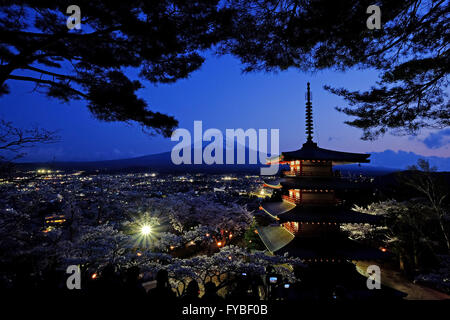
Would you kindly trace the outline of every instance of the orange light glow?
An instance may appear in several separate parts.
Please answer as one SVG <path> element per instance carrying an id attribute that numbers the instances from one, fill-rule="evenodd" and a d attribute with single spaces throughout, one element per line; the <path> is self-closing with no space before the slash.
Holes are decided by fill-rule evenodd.
<path id="1" fill-rule="evenodd" d="M 92 274 L 91 278 L 94 279 L 96 279 L 98 277 L 97 273 L 93 273 L 95 274 Z"/>
<path id="2" fill-rule="evenodd" d="M 137 251 L 137 256 L 142 256 L 142 253 L 138 252 Z"/>
<path id="3" fill-rule="evenodd" d="M 170 250 L 174 250 L 174 246 L 170 246 Z"/>
<path id="4" fill-rule="evenodd" d="M 379 249 L 383 252 L 387 252 L 387 249 L 383 247 Z"/>
<path id="5" fill-rule="evenodd" d="M 220 242 L 217 242 L 217 246 L 220 247 L 222 246 L 222 242 L 218 241 Z"/>

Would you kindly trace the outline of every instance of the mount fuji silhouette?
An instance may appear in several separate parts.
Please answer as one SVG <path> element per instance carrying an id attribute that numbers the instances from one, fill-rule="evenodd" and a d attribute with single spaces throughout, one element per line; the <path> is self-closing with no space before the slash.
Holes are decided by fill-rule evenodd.
<path id="1" fill-rule="evenodd" d="M 66 161 L 31 163 L 21 163 L 17 165 L 23 168 L 30 169 L 46 167 L 63 170 L 96 170 L 105 172 L 116 171 L 155 171 L 163 173 L 173 173 L 177 174 L 188 173 L 210 173 L 214 174 L 235 173 L 240 173 L 259 174 L 262 164 L 249 164 L 249 153 L 255 151 L 244 146 L 245 156 L 245 164 L 237 164 L 237 144 L 235 144 L 233 164 L 225 164 L 226 148 L 223 148 L 223 160 L 224 164 L 193 164 L 194 150 L 194 146 L 190 145 L 191 157 L 191 164 L 185 164 L 175 165 L 171 160 L 171 151 L 131 158 L 113 160 L 77 162 L 73 161 Z M 396 152 L 389 150 L 382 152 L 371 153 L 371 164 L 338 165 L 334 167 L 343 173 L 362 174 L 376 176 L 399 170 L 406 170 L 408 165 L 416 164 L 419 158 L 423 158 L 429 160 L 431 165 L 437 166 L 440 171 L 450 170 L 450 158 L 428 157 L 421 156 L 410 152 L 406 152 L 402 151 Z M 202 145 L 202 149 L 210 143 L 205 141 Z"/>
<path id="2" fill-rule="evenodd" d="M 254 164 L 249 164 L 250 152 L 256 152 L 246 147 L 243 148 L 245 155 L 245 164 L 237 164 L 237 157 L 238 151 L 236 143 L 234 150 L 233 164 L 226 164 L 225 160 L 227 149 L 223 148 L 223 164 L 207 164 L 202 161 L 202 164 L 194 164 L 194 155 L 195 149 L 193 143 L 190 147 L 191 157 L 191 164 L 174 164 L 171 158 L 171 151 L 131 158 L 114 160 L 94 161 L 85 161 L 81 162 L 75 161 L 62 161 L 42 163 L 21 163 L 17 166 L 29 168 L 50 167 L 57 169 L 68 170 L 98 170 L 109 171 L 124 170 L 135 171 L 146 170 L 170 173 L 185 173 L 189 172 L 196 173 L 204 172 L 215 173 L 259 173 L 261 167 L 264 167 L 260 163 Z M 203 142 L 202 147 L 202 151 L 207 145 L 211 142 Z M 214 151 L 211 155 L 215 156 Z"/>

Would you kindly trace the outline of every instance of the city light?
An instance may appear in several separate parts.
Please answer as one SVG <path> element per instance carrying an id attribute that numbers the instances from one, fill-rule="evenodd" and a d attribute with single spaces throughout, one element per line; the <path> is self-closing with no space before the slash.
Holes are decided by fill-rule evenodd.
<path id="1" fill-rule="evenodd" d="M 134 247 L 137 249 L 150 247 L 153 242 L 158 240 L 158 236 L 161 230 L 157 220 L 151 217 L 151 215 L 147 212 L 135 217 L 130 230 L 133 234 L 134 241 Z"/>
<path id="2" fill-rule="evenodd" d="M 51 171 L 50 170 L 40 169 L 36 171 L 38 172 L 36 173 L 40 174 L 51 173 Z"/>
<path id="3" fill-rule="evenodd" d="M 141 228 L 141 234 L 145 236 L 149 235 L 151 232 L 151 227 L 148 225 L 143 225 Z"/>

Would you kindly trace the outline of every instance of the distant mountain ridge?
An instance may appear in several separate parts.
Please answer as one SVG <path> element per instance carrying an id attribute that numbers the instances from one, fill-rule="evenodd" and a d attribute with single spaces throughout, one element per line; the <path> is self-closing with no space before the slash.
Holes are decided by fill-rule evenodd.
<path id="1" fill-rule="evenodd" d="M 223 173 L 244 172 L 259 173 L 261 164 L 237 164 L 237 153 L 235 149 L 234 156 L 234 164 L 216 164 L 210 165 L 204 164 L 185 164 L 175 165 L 172 161 L 171 156 L 171 152 L 166 152 L 133 158 L 113 160 L 76 162 L 72 161 L 68 161 L 40 163 L 22 163 L 18 164 L 19 167 L 28 168 L 51 167 L 57 169 L 61 169 L 66 170 L 70 169 L 85 170 L 104 170 L 109 171 L 113 170 L 134 169 L 140 169 L 151 170 L 161 172 L 173 173 L 198 172 Z M 191 157 L 193 160 L 194 154 L 194 148 L 191 146 Z M 246 159 L 248 159 L 249 149 L 245 148 Z M 225 149 L 224 154 L 225 157 Z"/>
<path id="2" fill-rule="evenodd" d="M 382 152 L 375 152 L 371 153 L 370 160 L 370 164 L 374 166 L 380 166 L 388 168 L 403 169 L 407 169 L 408 166 L 416 164 L 418 159 L 423 159 L 428 160 L 431 166 L 436 166 L 438 169 L 438 171 L 450 171 L 450 157 L 446 157 L 426 156 L 419 155 L 412 152 L 400 151 L 397 152 L 389 149 Z"/>
<path id="3" fill-rule="evenodd" d="M 133 158 L 115 160 L 95 161 L 81 162 L 65 161 L 48 163 L 20 163 L 18 167 L 30 168 L 49 167 L 60 169 L 97 170 L 143 169 L 164 172 L 172 172 L 176 173 L 189 172 L 199 172 L 222 173 L 242 172 L 259 173 L 260 164 L 237 164 L 236 158 L 237 154 L 235 149 L 234 158 L 234 164 L 213 165 L 199 164 L 186 164 L 176 165 L 171 162 L 171 152 L 166 152 Z M 450 171 L 450 158 L 430 157 L 421 156 L 411 152 L 387 150 L 383 152 L 377 152 L 371 153 L 370 164 L 337 166 L 336 168 L 342 171 L 371 173 L 377 175 L 398 170 L 404 170 L 410 165 L 416 164 L 418 159 L 422 158 L 429 160 L 430 164 L 437 167 L 439 171 Z M 249 149 L 245 148 L 245 153 L 248 162 Z M 191 158 L 193 158 L 194 151 L 192 146 L 191 151 Z"/>

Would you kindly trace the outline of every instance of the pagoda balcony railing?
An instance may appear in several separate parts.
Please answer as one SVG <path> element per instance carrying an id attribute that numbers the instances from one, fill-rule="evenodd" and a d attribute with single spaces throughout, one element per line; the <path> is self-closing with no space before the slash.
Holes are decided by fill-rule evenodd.
<path id="1" fill-rule="evenodd" d="M 287 195 L 282 195 L 282 199 L 286 201 L 296 205 L 300 204 L 313 205 L 324 205 L 322 204 L 331 205 L 336 205 L 341 203 L 342 202 L 338 199 L 334 199 L 330 200 L 321 199 L 307 200 L 289 196 Z"/>
<path id="2" fill-rule="evenodd" d="M 282 174 L 289 177 L 332 177 L 334 173 L 330 172 L 309 172 L 291 171 L 282 171 Z"/>

